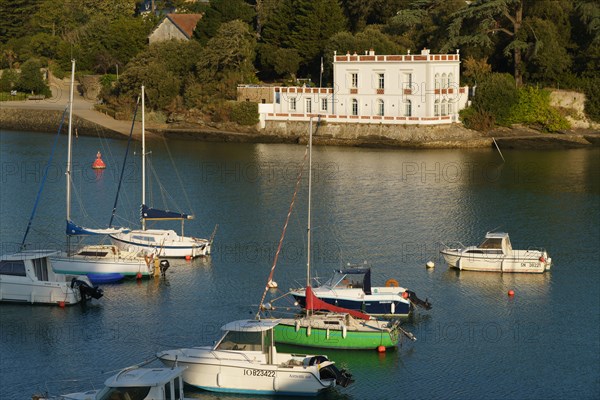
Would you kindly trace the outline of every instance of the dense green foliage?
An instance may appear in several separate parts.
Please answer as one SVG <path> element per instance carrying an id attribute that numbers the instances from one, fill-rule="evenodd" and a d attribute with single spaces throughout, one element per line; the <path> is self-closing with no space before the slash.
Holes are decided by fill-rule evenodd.
<path id="1" fill-rule="evenodd" d="M 231 121 L 242 125 L 256 125 L 259 121 L 258 104 L 253 102 L 237 102 L 232 104 L 231 113 Z"/>
<path id="2" fill-rule="evenodd" d="M 540 89 L 530 86 L 526 86 L 519 89 L 517 102 L 513 107 L 510 114 L 510 122 L 517 123 L 540 127 L 544 131 L 551 132 L 569 129 L 570 125 L 566 119 L 560 115 L 558 111 L 550 106 L 550 93 L 548 90 Z"/>
<path id="3" fill-rule="evenodd" d="M 141 84 L 146 84 L 149 107 L 169 112 L 195 108 L 214 119 L 227 119 L 229 106 L 227 101 L 235 99 L 237 84 L 263 80 L 295 83 L 296 78 L 310 78 L 315 85 L 321 78 L 325 86 L 331 84 L 331 65 L 333 54 L 360 53 L 372 48 L 379 54 L 417 52 L 426 46 L 433 52 L 460 52 L 463 63 L 461 82 L 478 87 L 473 109 L 464 112 L 479 125 L 511 123 L 506 107 L 486 91 L 499 96 L 510 95 L 511 102 L 518 104 L 516 92 L 503 86 L 509 79 L 496 73 L 511 73 L 516 86 L 539 85 L 584 90 L 587 96 L 586 111 L 591 118 L 600 119 L 600 89 L 597 81 L 600 68 L 600 3 L 596 0 L 475 0 L 468 2 L 461 0 L 212 0 L 208 2 L 188 2 L 184 0 L 155 0 L 156 14 L 139 15 L 140 0 L 0 0 L 0 69 L 22 69 L 29 60 L 36 59 L 39 66 L 48 67 L 60 79 L 70 67 L 70 59 L 76 58 L 78 72 L 113 75 L 103 86 L 102 97 L 108 107 L 132 109 Z M 147 37 L 163 18 L 161 11 L 173 8 L 179 11 L 204 14 L 190 42 L 148 45 Z M 23 90 L 45 90 L 10 73 L 0 83 L 0 88 L 19 86 Z M 526 102 L 521 92 L 521 107 L 533 100 L 531 92 Z M 546 125 L 536 118 L 534 124 Z M 321 75 L 321 58 L 325 69 Z"/>
<path id="4" fill-rule="evenodd" d="M 496 122 L 501 125 L 510 125 L 511 110 L 518 101 L 518 92 L 515 85 L 515 80 L 512 75 L 505 73 L 491 73 L 477 86 L 475 94 L 472 101 L 472 105 L 475 109 L 484 111 L 493 115 Z"/>
<path id="5" fill-rule="evenodd" d="M 30 59 L 21 65 L 21 72 L 18 80 L 15 86 L 16 89 L 23 92 L 30 92 L 31 94 L 49 96 L 51 95 L 50 89 L 45 82 L 40 68 L 42 67 L 38 59 Z"/>

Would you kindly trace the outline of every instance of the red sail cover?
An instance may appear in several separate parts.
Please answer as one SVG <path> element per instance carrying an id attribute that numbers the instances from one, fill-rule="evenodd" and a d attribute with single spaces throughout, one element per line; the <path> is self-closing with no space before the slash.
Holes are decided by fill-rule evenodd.
<path id="1" fill-rule="evenodd" d="M 370 316 L 366 314 L 359 311 L 353 310 L 348 309 L 332 305 L 323 301 L 316 297 L 310 286 L 306 287 L 306 309 L 311 311 L 316 310 L 326 310 L 334 312 L 343 313 L 347 313 L 358 319 L 369 320 Z"/>

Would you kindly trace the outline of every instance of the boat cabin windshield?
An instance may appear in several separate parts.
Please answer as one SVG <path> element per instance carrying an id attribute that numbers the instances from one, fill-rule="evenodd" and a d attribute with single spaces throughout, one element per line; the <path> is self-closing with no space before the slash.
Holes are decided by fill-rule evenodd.
<path id="1" fill-rule="evenodd" d="M 324 286 L 334 289 L 347 288 L 363 288 L 363 285 L 365 273 L 353 273 L 351 274 L 338 271 L 335 271 L 334 275 L 327 281 L 325 282 Z"/>
<path id="2" fill-rule="evenodd" d="M 233 350 L 256 351 L 262 351 L 263 349 L 262 344 L 264 335 L 266 336 L 264 332 L 256 331 L 228 331 L 217 345 L 214 350 Z"/>
<path id="3" fill-rule="evenodd" d="M 106 387 L 97 395 L 96 400 L 144 400 L 150 392 L 151 387 L 147 386 L 140 387 Z"/>
<path id="4" fill-rule="evenodd" d="M 479 246 L 479 248 L 484 249 L 502 249 L 502 238 L 486 238 Z"/>

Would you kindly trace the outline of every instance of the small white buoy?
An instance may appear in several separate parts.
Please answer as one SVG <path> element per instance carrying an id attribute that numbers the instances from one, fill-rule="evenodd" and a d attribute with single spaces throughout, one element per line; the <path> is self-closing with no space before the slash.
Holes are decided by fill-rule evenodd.
<path id="1" fill-rule="evenodd" d="M 429 268 L 434 268 L 435 266 L 434 262 L 433 261 L 429 261 L 426 263 L 426 267 Z"/>
<path id="2" fill-rule="evenodd" d="M 277 288 L 278 286 L 278 285 L 275 281 L 271 280 L 270 280 L 267 285 L 270 288 Z"/>

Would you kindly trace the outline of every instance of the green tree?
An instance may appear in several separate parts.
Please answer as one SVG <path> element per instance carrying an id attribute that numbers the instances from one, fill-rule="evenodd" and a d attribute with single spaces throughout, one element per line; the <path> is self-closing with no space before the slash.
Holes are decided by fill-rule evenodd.
<path id="1" fill-rule="evenodd" d="M 39 1 L 35 0 L 0 0 L 0 43 L 5 43 L 12 39 L 19 38 L 27 35 L 30 29 L 30 17 L 35 13 L 37 8 L 39 5 Z"/>
<path id="2" fill-rule="evenodd" d="M 45 82 L 41 70 L 41 63 L 36 59 L 28 59 L 21 67 L 21 74 L 16 86 L 18 90 L 25 92 L 30 92 L 34 94 L 39 94 L 48 96 L 51 94 L 49 88 Z"/>
<path id="3" fill-rule="evenodd" d="M 304 73 L 317 75 L 320 68 L 320 58 L 324 51 L 328 41 L 335 33 L 345 30 L 346 20 L 341 8 L 336 0 L 282 0 L 279 4 L 272 17 L 264 27 L 262 39 L 268 44 L 278 47 L 296 49 L 301 59 L 301 68 Z"/>
<path id="4" fill-rule="evenodd" d="M 145 85 L 148 98 L 148 106 L 157 109 L 166 108 L 185 92 L 184 82 L 186 77 L 194 72 L 196 64 L 202 56 L 202 49 L 199 43 L 192 41 L 187 42 L 173 40 L 166 42 L 154 43 L 134 57 L 126 66 L 125 71 L 120 75 L 118 88 L 122 94 L 131 98 L 136 98 L 139 93 L 141 85 Z"/>
<path id="5" fill-rule="evenodd" d="M 465 44 L 483 47 L 490 47 L 494 45 L 492 37 L 498 33 L 502 33 L 509 36 L 509 43 L 504 49 L 504 55 L 509 57 L 512 53 L 514 68 L 514 74 L 516 85 L 521 86 L 523 82 L 522 52 L 528 48 L 528 44 L 521 39 L 519 34 L 523 26 L 523 0 L 476 0 L 458 11 L 451 16 L 452 21 L 448 29 L 450 39 L 447 44 L 443 47 L 442 51 L 447 51 Z"/>
<path id="6" fill-rule="evenodd" d="M 396 15 L 390 18 L 386 26 L 386 32 L 401 37 L 403 43 L 413 50 L 418 50 L 425 47 L 438 51 L 447 43 L 447 28 L 451 21 L 451 15 L 464 8 L 466 3 L 462 0 L 416 0 L 411 3 L 409 8 L 399 10 Z"/>
<path id="7" fill-rule="evenodd" d="M 209 7 L 205 10 L 202 20 L 194 32 L 194 36 L 204 45 L 208 42 L 208 40 L 216 35 L 220 27 L 224 23 L 236 20 L 240 20 L 246 23 L 251 23 L 257 15 L 254 8 L 243 0 L 212 0 Z"/>
<path id="8" fill-rule="evenodd" d="M 236 20 L 222 24 L 217 33 L 208 43 L 203 52 L 203 56 L 197 64 L 199 81 L 203 83 L 205 89 L 209 94 L 226 99 L 234 99 L 236 95 L 236 88 L 238 83 L 245 83 L 255 81 L 255 71 L 253 63 L 256 49 L 256 36 L 250 32 L 248 25 L 240 20 Z"/>
<path id="9" fill-rule="evenodd" d="M 494 116 L 496 122 L 502 125 L 506 125 L 510 124 L 511 112 L 514 106 L 518 101 L 518 93 L 515 84 L 515 79 L 509 74 L 495 73 L 491 73 L 479 83 L 472 101 L 473 108 L 477 110 L 489 113 Z"/>
<path id="10" fill-rule="evenodd" d="M 529 30 L 525 30 L 527 33 L 525 41 L 533 43 L 527 54 L 526 73 L 533 81 L 548 83 L 555 83 L 559 81 L 569 69 L 571 65 L 571 59 L 567 51 L 568 42 L 561 38 L 560 34 L 556 25 L 548 20 L 533 17 L 526 20 Z"/>
<path id="11" fill-rule="evenodd" d="M 5 69 L 0 77 L 0 92 L 8 92 L 16 86 L 19 79 L 19 73 L 13 69 Z"/>

